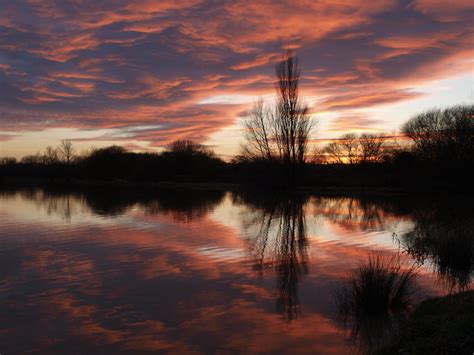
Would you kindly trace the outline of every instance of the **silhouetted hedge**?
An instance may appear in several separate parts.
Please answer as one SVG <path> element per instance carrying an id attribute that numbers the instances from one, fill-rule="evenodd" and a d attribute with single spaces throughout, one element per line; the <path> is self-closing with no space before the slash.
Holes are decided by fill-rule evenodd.
<path id="1" fill-rule="evenodd" d="M 163 153 L 131 153 L 118 145 L 94 150 L 86 156 L 69 159 L 61 159 L 57 149 L 48 146 L 43 155 L 39 154 L 24 157 L 19 163 L 13 158 L 0 158 L 0 178 L 41 178 L 53 181 L 57 179 L 70 180 L 116 180 L 154 182 L 164 181 L 181 182 L 224 182 L 254 184 L 262 187 L 291 189 L 299 185 L 324 188 L 329 187 L 371 188 L 376 187 L 391 187 L 409 189 L 441 189 L 472 190 L 472 177 L 469 170 L 474 164 L 474 106 L 454 106 L 444 110 L 432 110 L 415 116 L 402 127 L 405 134 L 414 142 L 410 145 L 394 149 L 376 159 L 355 159 L 352 164 L 343 164 L 344 159 L 334 160 L 339 163 L 328 164 L 314 163 L 285 164 L 275 159 L 237 157 L 228 163 L 218 157 L 208 147 L 185 140 L 173 142 Z M 367 136 L 362 136 L 366 140 L 381 138 Z"/>

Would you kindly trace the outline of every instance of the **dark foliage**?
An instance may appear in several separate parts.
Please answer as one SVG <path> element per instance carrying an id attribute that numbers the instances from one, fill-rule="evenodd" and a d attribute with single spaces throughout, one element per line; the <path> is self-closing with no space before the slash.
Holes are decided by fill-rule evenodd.
<path id="1" fill-rule="evenodd" d="M 211 151 L 202 146 L 189 142 L 182 142 L 178 141 L 166 151 L 160 154 L 127 152 L 123 147 L 115 146 L 92 150 L 87 156 L 77 157 L 73 160 L 68 156 L 68 161 L 48 160 L 40 155 L 26 157 L 19 163 L 10 159 L 4 159 L 0 165 L 0 173 L 2 177 L 44 178 L 51 180 L 59 179 L 100 180 L 117 180 L 153 182 L 160 181 L 208 181 L 212 179 L 219 179 L 225 172 L 226 164 Z"/>
<path id="2" fill-rule="evenodd" d="M 292 190 L 300 186 L 323 189 L 341 187 L 362 189 L 385 188 L 424 191 L 439 189 L 467 192 L 473 190 L 472 177 L 466 169 L 474 164 L 473 106 L 459 106 L 441 111 L 434 111 L 414 117 L 403 128 L 407 135 L 413 139 L 413 145 L 383 151 L 385 136 L 362 135 L 354 138 L 356 155 L 349 159 L 338 159 L 340 150 L 334 151 L 334 164 L 316 163 L 282 164 L 280 159 L 244 155 L 235 157 L 231 162 L 225 162 L 205 146 L 189 141 L 175 141 L 163 153 L 134 153 L 117 146 L 98 149 L 83 157 L 71 156 L 75 150 L 66 142 L 56 149 L 50 147 L 42 154 L 27 156 L 18 162 L 13 158 L 1 158 L 0 163 L 0 178 L 39 178 L 51 180 L 123 180 L 137 182 L 219 182 L 253 184 L 269 188 Z M 347 144 L 347 136 L 342 143 Z"/>

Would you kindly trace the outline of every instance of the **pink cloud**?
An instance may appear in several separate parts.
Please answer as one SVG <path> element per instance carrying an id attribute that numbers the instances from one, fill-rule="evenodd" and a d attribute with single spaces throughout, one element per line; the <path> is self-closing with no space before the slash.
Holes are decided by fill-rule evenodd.
<path id="1" fill-rule="evenodd" d="M 372 1 L 254 1 L 244 0 L 220 3 L 196 0 L 182 1 L 130 1 L 76 2 L 74 7 L 59 2 L 20 1 L 4 6 L 5 16 L 0 17 L 0 71 L 2 128 L 12 132 L 25 129 L 37 130 L 55 127 L 84 129 L 115 128 L 130 132 L 130 139 L 142 139 L 151 146 L 159 146 L 176 138 L 194 138 L 202 141 L 234 124 L 250 105 L 199 105 L 213 98 L 232 95 L 269 96 L 273 94 L 273 65 L 285 48 L 295 48 L 300 56 L 302 67 L 302 94 L 317 105 L 314 109 L 338 113 L 340 117 L 356 117 L 356 110 L 423 98 L 416 88 L 431 81 L 445 79 L 472 69 L 472 26 L 469 16 L 473 5 L 466 1 L 417 0 L 407 7 L 394 0 Z M 154 125 L 159 128 L 143 133 L 133 126 Z M 342 130 L 346 121 L 340 121 Z"/>

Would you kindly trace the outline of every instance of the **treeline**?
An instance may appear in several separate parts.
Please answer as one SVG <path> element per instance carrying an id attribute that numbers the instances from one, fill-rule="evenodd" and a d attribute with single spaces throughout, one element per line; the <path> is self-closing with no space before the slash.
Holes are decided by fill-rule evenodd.
<path id="1" fill-rule="evenodd" d="M 70 141 L 63 141 L 59 147 L 47 147 L 44 152 L 23 157 L 19 162 L 12 158 L 3 158 L 0 162 L 0 172 L 2 176 L 30 178 L 96 180 L 118 180 L 155 182 L 160 181 L 206 181 L 215 180 L 225 169 L 226 163 L 215 155 L 213 151 L 204 146 L 191 141 L 181 140 L 169 145 L 163 153 L 136 153 L 128 151 L 124 148 L 116 145 L 103 148 L 95 148 L 84 154 L 74 154 L 74 149 Z M 71 148 L 72 154 L 67 156 L 62 152 L 65 145 Z"/>
<path id="2" fill-rule="evenodd" d="M 419 162 L 427 162 L 441 166 L 461 164 L 473 162 L 474 144 L 474 105 L 459 105 L 442 110 L 433 109 L 414 116 L 401 127 L 402 142 L 396 142 L 395 137 L 382 134 L 373 134 L 365 133 L 358 135 L 353 133 L 349 133 L 330 143 L 317 153 L 319 160 L 329 163 L 342 164 L 356 164 L 377 163 L 395 160 L 415 160 Z"/>
<path id="3" fill-rule="evenodd" d="M 49 180 L 96 180 L 105 181 L 122 180 L 136 182 L 214 182 L 256 184 L 271 187 L 292 187 L 300 185 L 318 188 L 335 187 L 377 187 L 430 188 L 434 186 L 452 188 L 472 188 L 472 178 L 470 170 L 474 164 L 474 106 L 453 106 L 444 110 L 431 110 L 417 115 L 404 124 L 401 129 L 406 139 L 402 144 L 394 144 L 389 137 L 382 135 L 348 134 L 330 143 L 318 152 L 315 158 L 293 166 L 298 175 L 290 184 L 287 178 L 287 166 L 284 161 L 257 156 L 239 156 L 228 162 L 221 159 L 209 148 L 191 141 L 177 141 L 171 144 L 161 153 L 135 153 L 118 146 L 90 150 L 87 154 L 78 155 L 71 141 L 62 141 L 58 147 L 47 147 L 44 152 L 24 157 L 18 161 L 13 158 L 3 158 L 0 162 L 0 175 L 11 179 L 22 178 L 41 178 Z"/>
<path id="4" fill-rule="evenodd" d="M 262 100 L 258 101 L 244 122 L 245 141 L 240 154 L 229 162 L 223 161 L 209 148 L 191 141 L 182 140 L 174 142 L 161 153 L 135 153 L 118 146 L 94 149 L 86 154 L 77 155 L 71 141 L 65 140 L 57 147 L 47 147 L 43 153 L 25 157 L 18 161 L 13 158 L 3 158 L 0 162 L 0 176 L 14 178 L 22 177 L 55 179 L 148 181 L 225 182 L 257 184 L 269 187 L 291 188 L 300 185 L 317 187 L 338 186 L 359 187 L 388 186 L 421 188 L 437 186 L 461 188 L 470 187 L 472 178 L 466 170 L 474 164 L 474 105 L 455 106 L 444 110 L 431 110 L 415 116 L 401 127 L 402 142 L 396 143 L 393 136 L 367 133 L 361 134 L 348 133 L 322 147 L 311 152 L 310 139 L 314 122 L 308 106 L 300 99 L 299 90 L 300 69 L 297 56 L 289 50 L 275 66 L 275 88 L 276 100 L 272 106 L 265 105 Z"/>

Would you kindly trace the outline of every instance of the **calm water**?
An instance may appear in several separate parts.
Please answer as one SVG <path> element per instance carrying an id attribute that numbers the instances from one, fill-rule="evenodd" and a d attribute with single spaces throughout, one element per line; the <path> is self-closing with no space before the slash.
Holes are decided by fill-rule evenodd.
<path id="1" fill-rule="evenodd" d="M 26 352 L 70 353 L 130 353 L 153 352 L 194 353 L 296 353 L 301 352 L 334 353 L 363 352 L 372 347 L 370 330 L 362 332 L 339 321 L 335 295 L 341 284 L 362 261 L 375 254 L 398 260 L 405 265 L 419 264 L 416 291 L 417 300 L 471 287 L 474 259 L 473 215 L 469 206 L 458 199 L 446 200 L 398 197 L 362 198 L 327 198 L 315 196 L 282 197 L 245 193 L 197 191 L 140 193 L 118 189 L 77 191 L 63 191 L 32 189 L 0 190 L 0 353 L 7 354 Z"/>

